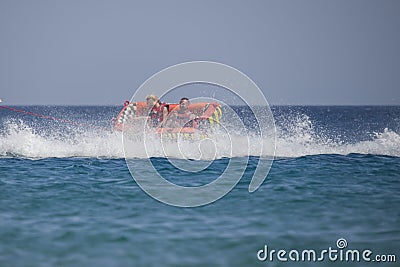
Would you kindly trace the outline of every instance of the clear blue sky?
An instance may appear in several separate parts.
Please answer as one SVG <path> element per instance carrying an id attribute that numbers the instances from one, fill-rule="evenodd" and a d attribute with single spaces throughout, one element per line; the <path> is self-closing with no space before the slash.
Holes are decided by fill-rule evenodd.
<path id="1" fill-rule="evenodd" d="M 136 88 L 150 76 L 168 66 L 187 61 L 198 60 L 209 60 L 224 63 L 243 71 L 258 84 L 271 104 L 400 104 L 400 1 L 370 0 L 320 1 L 145 1 L 52 1 L 28 1 L 0 0 L 0 97 L 8 104 L 118 104 L 131 97 Z"/>

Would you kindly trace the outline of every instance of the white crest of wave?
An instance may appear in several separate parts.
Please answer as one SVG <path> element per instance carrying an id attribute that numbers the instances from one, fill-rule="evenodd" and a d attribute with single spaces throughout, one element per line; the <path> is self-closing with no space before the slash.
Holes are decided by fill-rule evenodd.
<path id="1" fill-rule="evenodd" d="M 375 138 L 371 141 L 363 141 L 355 144 L 351 144 L 343 146 L 343 150 L 340 154 L 356 153 L 365 154 L 373 154 L 393 156 L 400 157 L 400 135 L 397 133 L 386 128 L 385 127 L 384 132 L 380 133 L 374 133 Z"/>
<path id="2" fill-rule="evenodd" d="M 121 132 L 90 131 L 75 133 L 70 136 L 65 137 L 55 134 L 47 134 L 43 131 L 39 132 L 27 125 L 23 121 L 6 123 L 4 131 L 0 136 L 0 157 L 48 158 L 53 157 L 89 157 L 112 158 L 125 158 Z M 339 154 L 346 155 L 351 153 L 384 155 L 400 157 L 400 135 L 390 129 L 386 129 L 382 132 L 374 134 L 372 140 L 349 143 L 333 140 L 325 136 L 316 134 L 313 128 L 310 118 L 305 115 L 301 115 L 285 123 L 285 130 L 277 126 L 275 157 L 297 157 L 309 155 L 328 154 Z M 217 137 L 211 140 L 205 140 L 197 142 L 184 142 L 179 145 L 166 142 L 161 147 L 158 139 L 146 144 L 147 152 L 141 149 L 130 150 L 126 157 L 135 158 L 160 157 L 169 157 L 181 159 L 210 160 L 226 157 L 260 156 L 256 153 L 260 150 L 253 145 L 260 142 L 253 142 L 251 137 L 234 133 L 228 137 Z M 261 156 L 271 156 L 272 151 L 266 151 L 266 154 Z M 270 142 L 266 138 L 263 142 Z M 144 145 L 137 144 L 138 148 Z"/>
<path id="3" fill-rule="evenodd" d="M 371 154 L 393 156 L 400 157 L 400 134 L 386 128 L 380 133 L 374 133 L 372 140 L 365 141 L 361 141 L 354 143 L 350 143 L 338 140 L 334 140 L 322 134 L 316 134 L 310 118 L 304 114 L 300 114 L 300 115 L 292 117 L 289 122 L 284 122 L 285 130 L 277 126 L 276 152 L 275 157 L 297 157 L 309 155 L 328 154 L 336 154 L 347 155 L 351 153 L 364 154 Z"/>
<path id="4" fill-rule="evenodd" d="M 125 152 L 127 158 L 167 157 L 171 158 L 182 159 L 202 160 L 209 161 L 222 158 L 243 157 L 250 155 L 248 145 L 247 137 L 234 135 L 228 136 L 224 136 L 221 132 L 221 135 L 215 135 L 208 138 L 196 140 L 195 141 L 182 139 L 176 140 L 163 140 L 157 136 L 153 136 L 150 138 L 146 138 L 145 146 L 142 140 L 130 141 L 126 142 Z"/>
<path id="5" fill-rule="evenodd" d="M 49 135 L 39 133 L 27 125 L 22 121 L 17 122 L 10 122 L 6 124 L 5 133 L 0 138 L 0 155 L 4 157 L 11 156 L 16 156 L 29 158 L 70 157 L 95 157 L 118 158 L 123 157 L 123 153 L 121 141 L 121 134 L 116 132 L 104 132 L 100 133 L 93 131 L 81 133 L 69 138 L 48 134 Z"/>

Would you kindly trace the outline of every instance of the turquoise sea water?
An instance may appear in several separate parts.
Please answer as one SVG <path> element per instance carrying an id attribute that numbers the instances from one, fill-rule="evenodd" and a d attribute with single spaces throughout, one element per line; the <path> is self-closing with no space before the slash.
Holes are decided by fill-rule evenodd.
<path id="1" fill-rule="evenodd" d="M 121 136 L 117 133 L 104 133 L 91 129 L 84 129 L 58 122 L 0 110 L 1 129 L 0 144 L 0 266 L 311 266 L 397 266 L 399 261 L 400 227 L 400 107 L 273 107 L 277 128 L 276 158 L 267 178 L 258 190 L 250 194 L 248 186 L 259 156 L 239 154 L 216 159 L 208 172 L 174 176 L 171 181 L 185 179 L 185 185 L 197 185 L 225 167 L 228 161 L 239 162 L 249 159 L 248 167 L 240 182 L 229 194 L 212 204 L 195 208 L 177 208 L 158 202 L 144 193 L 131 177 L 121 149 Z M 334 261 L 310 262 L 282 262 L 276 259 L 260 262 L 256 253 L 266 245 L 270 249 L 299 250 L 312 249 L 319 251 L 331 247 L 337 249 L 336 241 L 340 238 L 347 239 L 347 249 L 371 250 L 374 255 L 396 255 L 396 263 L 375 263 Z M 36 112 L 105 127 L 118 111 L 118 107 L 19 107 Z M 151 161 L 166 173 L 175 173 L 167 158 L 155 155 Z M 138 154 L 135 161 L 147 160 Z"/>

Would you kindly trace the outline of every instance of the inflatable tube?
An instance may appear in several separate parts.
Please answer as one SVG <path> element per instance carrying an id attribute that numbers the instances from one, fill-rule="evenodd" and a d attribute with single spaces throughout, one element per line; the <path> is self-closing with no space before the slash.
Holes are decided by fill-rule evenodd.
<path id="1" fill-rule="evenodd" d="M 194 139 L 205 137 L 208 131 L 217 127 L 218 127 L 222 116 L 222 110 L 220 105 L 216 102 L 198 102 L 189 104 L 189 109 L 196 117 L 194 125 L 197 125 L 194 127 L 164 128 L 154 128 L 154 132 L 161 135 L 164 138 L 176 139 L 180 137 L 187 139 Z M 146 116 L 147 111 L 146 102 L 141 102 L 129 103 L 129 101 L 125 101 L 122 109 L 114 121 L 114 130 L 120 131 L 135 130 L 135 121 Z M 171 103 L 173 104 L 166 104 L 169 113 L 179 111 L 179 104 Z"/>

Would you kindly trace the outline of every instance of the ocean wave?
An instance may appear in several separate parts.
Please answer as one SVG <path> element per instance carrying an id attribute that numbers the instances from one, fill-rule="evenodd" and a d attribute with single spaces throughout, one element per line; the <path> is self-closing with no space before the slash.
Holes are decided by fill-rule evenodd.
<path id="1" fill-rule="evenodd" d="M 17 122 L 11 121 L 6 123 L 4 132 L 0 137 L 0 157 L 7 157 L 40 158 L 51 158 L 55 157 L 59 158 L 74 157 L 93 157 L 120 158 L 124 157 L 121 142 L 121 134 L 117 132 L 102 132 L 90 130 L 89 131 L 77 133 L 71 136 L 60 135 L 44 131 L 39 132 L 21 120 Z"/>
<path id="2" fill-rule="evenodd" d="M 12 157 L 37 159 L 44 158 L 92 157 L 97 158 L 125 158 L 121 132 L 87 130 L 68 135 L 57 134 L 53 131 L 38 131 L 21 120 L 19 121 L 8 121 L 4 123 L 2 134 L 0 134 L 0 158 Z M 373 154 L 400 157 L 400 134 L 387 128 L 380 132 L 373 133 L 370 139 L 356 142 L 347 142 L 343 140 L 335 139 L 323 134 L 316 133 L 309 117 L 302 115 L 296 117 L 276 128 L 276 144 L 275 157 L 294 158 L 308 155 L 335 154 L 347 155 L 355 153 L 360 154 Z M 154 137 L 154 142 L 147 142 L 145 151 L 141 149 L 130 149 L 126 156 L 130 158 L 169 157 L 175 158 L 209 160 L 221 158 L 256 156 L 269 157 L 273 153 L 269 151 L 264 155 L 258 155 L 259 148 L 252 146 L 252 138 L 258 138 L 235 133 L 226 138 L 216 138 L 211 141 L 207 140 L 196 142 L 183 142 L 178 145 L 173 142 L 164 142 L 160 147 L 160 140 Z M 140 147 L 139 140 L 136 147 Z"/>

